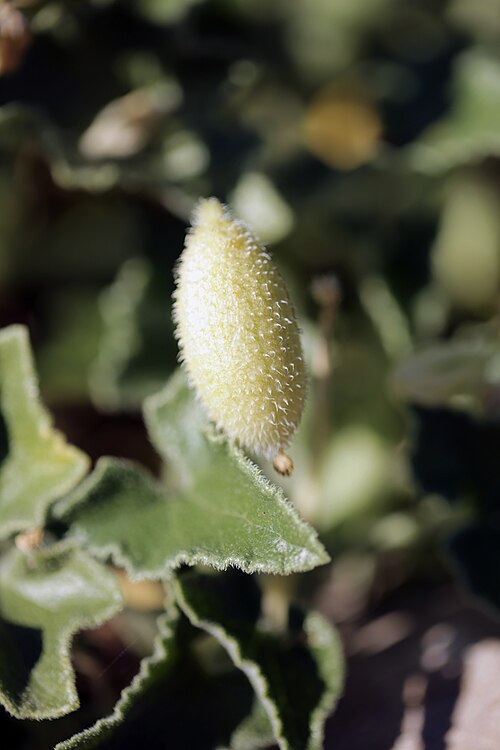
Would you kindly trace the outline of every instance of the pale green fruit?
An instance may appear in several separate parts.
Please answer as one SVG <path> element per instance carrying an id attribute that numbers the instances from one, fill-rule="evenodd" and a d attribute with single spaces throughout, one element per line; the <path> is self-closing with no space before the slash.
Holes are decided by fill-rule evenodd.
<path id="1" fill-rule="evenodd" d="M 211 420 L 231 438 L 256 455 L 275 459 L 275 467 L 283 473 L 291 473 L 291 462 L 283 453 L 300 420 L 305 397 L 306 377 L 300 337 L 294 310 L 283 279 L 268 254 L 258 243 L 244 224 L 234 219 L 228 210 L 214 197 L 199 202 L 194 212 L 192 224 L 177 270 L 174 313 L 181 357 L 190 382 L 195 388 Z"/>

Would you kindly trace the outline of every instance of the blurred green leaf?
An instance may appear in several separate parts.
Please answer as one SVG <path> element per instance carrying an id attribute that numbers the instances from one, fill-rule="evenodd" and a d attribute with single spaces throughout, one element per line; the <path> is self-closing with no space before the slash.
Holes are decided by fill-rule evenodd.
<path id="1" fill-rule="evenodd" d="M 341 693 L 343 681 L 343 658 L 338 637 L 327 621 L 317 613 L 310 613 L 302 617 L 292 616 L 289 631 L 281 636 L 266 632 L 258 623 L 260 609 L 254 581 L 239 574 L 227 573 L 223 576 L 190 574 L 179 577 L 175 585 L 179 605 L 195 626 L 204 629 L 217 639 L 226 649 L 236 666 L 246 674 L 270 720 L 276 740 L 281 750 L 318 750 L 322 747 L 324 723 Z"/>
<path id="2" fill-rule="evenodd" d="M 48 319 L 50 335 L 48 339 L 37 351 L 38 370 L 44 393 L 51 403 L 83 402 L 88 399 L 89 385 L 89 371 L 96 357 L 100 338 L 102 334 L 102 323 L 97 301 L 98 295 L 95 290 L 85 290 L 79 291 L 71 290 L 52 297 Z"/>
<path id="3" fill-rule="evenodd" d="M 129 687 L 125 688 L 112 714 L 56 746 L 56 750 L 121 750 L 124 746 L 166 748 L 170 750 L 215 750 L 225 746 L 252 706 L 253 692 L 244 675 L 232 665 L 228 657 L 218 643 L 190 625 L 184 616 L 177 619 L 175 611 L 169 607 L 167 615 L 161 615 L 158 621 L 158 632 L 152 654 L 144 658 L 139 671 Z M 213 665 L 211 656 L 217 661 L 222 656 L 226 658 L 222 668 Z M 207 646 L 211 657 L 203 659 L 200 653 Z"/>
<path id="4" fill-rule="evenodd" d="M 263 243 L 270 244 L 283 240 L 293 228 L 294 216 L 290 207 L 281 196 L 271 181 L 265 174 L 258 172 L 245 172 L 240 178 L 232 194 L 231 203 L 236 215 L 247 223 L 258 236 Z"/>
<path id="5" fill-rule="evenodd" d="M 155 639 L 153 653 L 142 660 L 140 669 L 129 686 L 124 689 L 112 713 L 108 716 L 98 720 L 95 724 L 56 746 L 55 750 L 90 750 L 101 745 L 108 737 L 113 735 L 114 730 L 128 720 L 138 700 L 152 690 L 162 680 L 168 677 L 176 658 L 175 641 L 177 613 L 173 608 L 158 618 L 158 633 Z"/>
<path id="6" fill-rule="evenodd" d="M 489 368 L 498 358 L 498 344 L 493 341 L 471 338 L 463 340 L 457 339 L 453 341 L 440 343 L 417 352 L 404 360 L 396 369 L 392 377 L 394 388 L 399 396 L 412 403 L 430 407 L 448 405 L 454 396 L 481 396 L 487 384 Z"/>
<path id="7" fill-rule="evenodd" d="M 87 628 L 95 628 L 118 612 L 122 605 L 120 590 L 113 575 L 82 551 L 66 544 L 58 544 L 51 548 L 24 554 L 15 548 L 3 557 L 0 566 L 0 701 L 10 713 L 19 718 L 40 719 L 54 718 L 71 712 L 79 706 L 70 658 L 71 639 L 76 631 Z"/>
<path id="8" fill-rule="evenodd" d="M 89 127 L 83 134 L 79 143 L 80 152 L 91 161 L 104 159 L 117 160 L 133 157 L 145 148 L 163 118 L 176 109 L 181 99 L 180 89 L 172 81 L 170 84 L 166 83 L 136 89 L 121 97 L 110 102 L 97 114 Z"/>
<path id="9" fill-rule="evenodd" d="M 56 214 L 51 222 L 41 227 L 42 231 L 28 242 L 17 272 L 21 278 L 30 280 L 44 278 L 66 283 L 77 280 L 81 283 L 100 284 L 113 278 L 117 268 L 128 258 L 136 254 L 142 241 L 141 234 L 140 211 L 129 201 L 121 197 L 109 196 L 103 199 L 92 195 L 83 195 L 80 199 Z M 41 245 L 44 249 L 43 253 L 39 251 Z"/>
<path id="10" fill-rule="evenodd" d="M 205 0 L 139 0 L 139 2 L 133 1 L 133 6 L 137 13 L 143 16 L 150 21 L 157 24 L 172 24 L 181 20 L 187 14 L 191 7 L 202 3 Z"/>
<path id="11" fill-rule="evenodd" d="M 250 713 L 232 735 L 229 750 L 263 750 L 274 744 L 275 737 L 269 717 L 262 703 L 256 697 Z"/>
<path id="12" fill-rule="evenodd" d="M 115 281 L 103 294 L 101 300 L 101 312 L 104 329 L 97 356 L 91 370 L 91 392 L 94 400 L 99 407 L 105 409 L 139 408 L 144 398 L 159 389 L 175 365 L 177 350 L 173 334 L 172 318 L 169 313 L 167 292 L 161 278 L 154 274 L 152 266 L 144 258 L 135 258 L 126 262 L 121 268 Z"/>
<path id="13" fill-rule="evenodd" d="M 452 0 L 447 7 L 447 15 L 451 23 L 457 26 L 461 31 L 471 36 L 476 37 L 479 42 L 492 40 L 493 44 L 497 43 L 500 32 L 500 4 L 499 0 L 476 0 L 472 3 L 468 0 Z"/>
<path id="14" fill-rule="evenodd" d="M 362 425 L 353 425 L 338 431 L 326 450 L 318 472 L 321 495 L 317 520 L 319 527 L 323 529 L 330 529 L 348 519 L 373 510 L 377 503 L 381 506 L 382 497 L 386 500 L 390 490 L 390 446 L 374 431 Z"/>
<path id="15" fill-rule="evenodd" d="M 66 189 L 83 188 L 91 192 L 107 190 L 119 181 L 121 174 L 118 166 L 109 163 L 88 166 L 68 144 L 56 126 L 42 111 L 24 103 L 10 103 L 0 108 L 0 151 L 10 158 L 17 155 L 21 149 L 27 145 L 36 152 L 40 152 L 47 160 L 50 165 L 52 177 L 57 184 Z"/>
<path id="16" fill-rule="evenodd" d="M 116 211 L 103 211 L 102 204 L 93 205 L 88 196 L 108 194 L 115 187 L 157 186 L 164 183 L 165 171 L 162 162 L 145 154 L 143 159 L 132 157 L 124 158 L 117 155 L 118 141 L 127 137 L 119 128 L 112 135 L 106 134 L 115 150 L 110 147 L 110 155 L 88 153 L 88 140 L 80 142 L 80 152 L 74 139 L 77 133 L 71 138 L 40 111 L 25 104 L 9 104 L 0 108 L 0 152 L 10 159 L 15 158 L 23 151 L 41 156 L 47 161 L 52 179 L 59 188 L 66 191 L 83 191 L 82 200 L 68 206 L 70 220 L 81 221 L 80 233 L 72 234 L 78 245 L 87 243 L 88 233 L 92 233 L 94 220 L 88 227 L 83 218 L 87 211 L 95 215 L 95 223 L 107 223 L 106 229 L 121 236 L 122 242 L 107 242 L 103 253 L 74 252 L 59 255 L 62 265 L 77 263 L 100 263 L 108 266 L 113 259 L 126 257 L 128 247 L 135 242 L 134 231 L 135 218 L 133 211 L 120 211 L 119 201 Z M 67 229 L 68 221 L 63 221 L 54 239 L 56 246 L 54 252 L 58 251 L 57 241 L 61 241 Z M 122 227 L 116 223 L 116 215 L 121 212 Z M 106 236 L 104 232 L 97 236 L 97 242 Z M 29 259 L 37 265 L 38 256 Z"/>
<path id="17" fill-rule="evenodd" d="M 257 571 L 286 574 L 310 569 L 329 560 L 313 529 L 301 521 L 280 490 L 265 479 L 258 469 L 236 448 L 220 437 L 209 434 L 199 405 L 179 374 L 172 379 L 164 390 L 146 401 L 146 421 L 154 445 L 179 473 L 175 490 L 157 482 L 146 472 L 132 463 L 109 458 L 100 460 L 93 474 L 69 497 L 60 504 L 57 512 L 70 522 L 72 534 L 101 559 L 110 555 L 135 578 L 160 578 L 182 564 L 207 564 L 219 569 L 236 566 L 250 573 Z"/>
<path id="18" fill-rule="evenodd" d="M 287 21 L 287 41 L 296 63 L 304 76 L 311 80 L 323 82 L 353 62 L 359 55 L 365 38 L 371 29 L 382 23 L 395 0 L 359 0 L 355 3 L 348 0 L 297 0 L 292 3 L 283 5 Z"/>
<path id="19" fill-rule="evenodd" d="M 440 219 L 439 230 L 433 245 L 431 258 L 433 277 L 446 298 L 456 308 L 473 312 L 483 316 L 488 312 L 493 313 L 496 307 L 500 282 L 500 220 L 498 209 L 500 194 L 493 182 L 484 178 L 479 170 L 472 170 L 467 174 L 463 174 L 448 181 L 445 201 Z"/>
<path id="20" fill-rule="evenodd" d="M 430 173 L 439 173 L 466 164 L 478 162 L 487 157 L 500 154 L 500 59 L 478 48 L 466 52 L 455 62 L 453 86 L 453 103 L 450 113 L 436 124 L 430 127 L 416 143 L 409 148 L 410 162 L 419 170 Z"/>
<path id="21" fill-rule="evenodd" d="M 83 453 L 66 443 L 62 435 L 53 429 L 50 417 L 40 402 L 37 383 L 26 329 L 20 326 L 12 326 L 0 332 L 0 401 L 1 407 L 0 430 L 1 455 L 0 474 L 0 538 L 31 527 L 43 525 L 47 509 L 58 497 L 71 490 L 84 475 L 88 467 L 88 459 Z"/>

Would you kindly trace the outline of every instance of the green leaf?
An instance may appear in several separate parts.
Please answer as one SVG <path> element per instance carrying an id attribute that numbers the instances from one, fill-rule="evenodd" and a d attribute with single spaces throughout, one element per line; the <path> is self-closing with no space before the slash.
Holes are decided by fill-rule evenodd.
<path id="1" fill-rule="evenodd" d="M 99 459 L 93 473 L 64 503 L 57 512 L 71 523 L 70 533 L 96 556 L 105 560 L 110 556 L 116 564 L 124 567 L 133 579 L 147 578 L 160 579 L 182 564 L 207 564 L 219 569 L 236 566 L 247 572 L 261 571 L 285 574 L 314 567 L 327 559 L 313 532 L 299 519 L 274 488 L 256 487 L 243 475 L 240 479 L 242 486 L 237 487 L 237 475 L 230 477 L 233 487 L 223 481 L 219 481 L 220 495 L 215 484 L 203 486 L 202 481 L 190 490 L 176 494 L 170 492 L 141 468 L 131 462 L 110 458 Z M 262 481 L 255 469 L 255 476 Z"/>
<path id="2" fill-rule="evenodd" d="M 76 631 L 98 626 L 121 609 L 122 600 L 119 588 L 114 576 L 84 552 L 65 543 L 60 543 L 50 548 L 26 555 L 14 548 L 1 559 L 0 571 L 0 701 L 11 714 L 20 719 L 45 719 L 59 717 L 77 708 L 79 704 L 70 657 L 71 640 Z"/>
<path id="3" fill-rule="evenodd" d="M 486 158 L 500 153 L 500 93 L 499 60 L 483 51 L 474 49 L 463 54 L 455 63 L 453 87 L 454 96 L 451 112 L 435 125 L 428 129 L 409 151 L 412 164 L 423 172 L 436 173 Z"/>
<path id="4" fill-rule="evenodd" d="M 56 750 L 120 750 L 124 747 L 166 747 L 170 750 L 214 750 L 226 746 L 252 707 L 253 691 L 243 674 L 232 665 L 220 645 L 204 633 L 192 627 L 185 617 L 176 618 L 176 612 L 169 607 L 167 616 L 161 615 L 158 621 L 159 630 L 152 655 L 143 659 L 139 672 L 130 686 L 126 688 L 112 714 L 56 746 Z"/>
<path id="5" fill-rule="evenodd" d="M 326 530 L 332 529 L 349 520 L 371 515 L 385 505 L 391 496 L 393 468 L 391 462 L 391 446 L 378 433 L 366 426 L 359 425 L 336 429 L 334 437 L 326 448 L 321 461 L 318 466 L 319 504 L 315 525 Z"/>
<path id="6" fill-rule="evenodd" d="M 232 735 L 229 750 L 263 750 L 274 744 L 275 738 L 269 717 L 262 703 L 256 697 L 250 714 L 246 717 Z"/>
<path id="7" fill-rule="evenodd" d="M 399 396 L 413 403 L 428 407 L 447 406 L 455 396 L 479 396 L 483 394 L 488 383 L 489 374 L 493 372 L 493 368 L 498 369 L 498 346 L 496 342 L 481 338 L 469 337 L 440 343 L 421 350 L 401 362 L 394 372 L 392 377 L 394 388 Z"/>
<path id="8" fill-rule="evenodd" d="M 158 633 L 155 639 L 153 653 L 142 660 L 140 669 L 129 686 L 124 689 L 112 713 L 108 716 L 97 721 L 94 725 L 74 735 L 69 739 L 58 743 L 55 750 L 90 750 L 101 745 L 104 740 L 112 735 L 116 728 L 128 720 L 137 702 L 145 695 L 162 681 L 169 677 L 175 658 L 175 626 L 177 618 L 176 610 L 172 608 L 158 619 Z"/>
<path id="9" fill-rule="evenodd" d="M 146 405 L 146 418 L 154 444 L 179 472 L 177 487 L 173 490 L 154 480 L 147 472 L 130 462 L 110 458 L 100 459 L 92 475 L 58 506 L 57 514 L 71 523 L 70 533 L 99 558 L 105 559 L 109 556 L 134 578 L 161 578 L 182 564 L 206 564 L 221 570 L 234 565 L 249 573 L 257 571 L 286 574 L 310 569 L 329 560 L 313 529 L 299 518 L 280 490 L 265 479 L 259 470 L 236 448 L 220 437 L 208 435 L 200 408 L 180 377 L 175 377 L 160 394 L 149 399 Z"/>
<path id="10" fill-rule="evenodd" d="M 251 8 L 255 14 L 256 7 L 264 5 L 269 13 L 269 6 L 283 9 L 286 21 L 285 36 L 296 67 L 304 79 L 315 85 L 326 83 L 346 69 L 358 59 L 362 59 L 363 40 L 369 37 L 372 29 L 380 28 L 381 21 L 390 11 L 391 6 L 395 4 L 394 0 L 358 0 L 354 3 L 347 0 L 336 0 L 330 3 L 323 0 L 310 0 L 306 3 L 292 3 L 284 5 L 272 3 L 258 3 L 254 0 L 238 0 L 238 5 Z M 237 4 L 233 1 L 227 4 L 231 7 Z"/>
<path id="11" fill-rule="evenodd" d="M 247 572 L 287 573 L 305 571 L 328 562 L 329 558 L 314 530 L 300 518 L 279 487 L 269 481 L 238 447 L 217 435 L 209 427 L 205 416 L 192 391 L 186 386 L 183 371 L 178 371 L 161 392 L 147 399 L 144 408 L 146 424 L 153 444 L 170 467 L 176 472 L 179 485 L 197 508 L 201 525 L 204 515 L 216 533 L 214 514 L 222 524 L 221 542 L 229 543 L 227 536 L 235 535 L 236 549 L 248 545 L 249 555 L 261 558 L 246 565 L 233 562 Z"/>
<path id="12" fill-rule="evenodd" d="M 12 326 L 0 332 L 0 539 L 31 527 L 43 525 L 47 509 L 55 499 L 72 489 L 88 470 L 88 459 L 83 453 L 66 443 L 62 435 L 52 428 L 51 418 L 40 402 L 37 383 L 26 329 L 20 326 Z"/>
<path id="13" fill-rule="evenodd" d="M 70 288 L 51 295 L 49 316 L 47 327 L 49 332 L 48 339 L 42 346 L 37 348 L 37 357 L 38 369 L 44 392 L 51 403 L 57 402 L 66 406 L 70 403 L 79 404 L 88 400 L 89 386 L 89 371 L 96 357 L 101 333 L 102 324 L 97 302 L 97 291 L 85 288 L 80 291 Z"/>
<path id="14" fill-rule="evenodd" d="M 151 264 L 143 258 L 138 257 L 126 261 L 121 268 L 116 279 L 101 297 L 101 312 L 104 331 L 100 341 L 99 350 L 91 371 L 91 395 L 100 409 L 118 409 L 139 408 L 144 398 L 158 390 L 175 367 L 176 349 L 171 318 L 166 309 L 165 284 L 161 274 L 154 273 Z"/>
<path id="15" fill-rule="evenodd" d="M 53 122 L 38 109 L 30 106 L 24 102 L 9 103 L 0 108 L 0 152 L 9 156 L 16 154 L 23 144 L 30 143 L 36 145 L 37 150 L 41 152 L 49 164 L 52 177 L 57 184 L 64 189 L 80 188 L 95 191 L 107 190 L 118 182 L 121 175 L 114 165 L 107 163 L 93 167 L 86 165 L 75 150 L 67 146 L 67 139 L 62 137 L 60 132 Z M 36 264 L 38 259 L 33 256 L 32 260 Z M 73 252 L 67 256 L 74 256 Z"/>
<path id="16" fill-rule="evenodd" d="M 322 616 L 314 612 L 301 617 L 292 612 L 289 631 L 281 636 L 266 631 L 259 622 L 260 606 L 253 579 L 234 573 L 227 573 L 223 576 L 188 573 L 175 582 L 177 601 L 194 626 L 204 629 L 218 640 L 225 648 L 236 666 L 246 674 L 265 710 L 269 719 L 277 742 L 281 750 L 318 750 L 322 747 L 324 723 L 338 698 L 342 687 L 344 667 L 340 643 L 334 630 Z M 255 725 L 255 715 L 250 723 Z M 260 726 L 265 733 L 265 725 Z"/>

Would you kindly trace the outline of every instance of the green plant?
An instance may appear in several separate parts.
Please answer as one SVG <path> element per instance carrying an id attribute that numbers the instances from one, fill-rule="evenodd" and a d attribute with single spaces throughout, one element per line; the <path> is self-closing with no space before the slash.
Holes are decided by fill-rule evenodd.
<path id="1" fill-rule="evenodd" d="M 381 750 L 402 745 L 453 744 L 453 734 L 500 746 L 482 730 L 495 724 L 491 672 L 498 646 L 494 641 L 465 653 L 473 641 L 499 636 L 494 620 L 500 609 L 500 361 L 499 357 L 500 225 L 500 105 L 500 0 L 282 0 L 0 0 L 0 680 L 0 737 L 9 750 L 99 747 L 105 750 L 207 750 L 318 746 L 326 714 L 338 695 L 342 669 L 335 632 L 316 611 L 340 629 L 349 675 L 342 700 L 325 729 L 324 749 Z M 218 323 L 191 338 L 180 320 L 194 301 L 219 313 Z M 254 366 L 257 343 L 284 355 L 276 374 Z M 196 204 L 211 221 L 191 233 L 180 261 L 188 221 Z M 307 400 L 285 375 L 291 354 L 302 387 L 307 362 Z M 455 700 L 462 664 L 466 691 L 481 713 Z M 231 216 L 241 218 L 272 250 L 272 263 L 266 252 Z M 484 652 L 483 689 L 470 666 Z M 239 266 L 228 250 L 242 242 L 248 251 Z M 199 201 L 215 194 L 232 213 Z M 176 270 L 179 282 L 177 331 L 173 313 Z M 37 393 L 35 380 L 54 417 L 55 431 Z M 35 379 L 27 337 L 28 328 L 39 375 Z M 214 226 L 222 224 L 231 243 L 214 236 Z M 261 262 L 261 285 L 252 274 L 252 260 Z M 178 371 L 178 341 L 184 349 L 184 372 Z M 225 317 L 229 289 L 236 304 Z M 278 326 L 269 331 L 268 306 Z"/>
<path id="2" fill-rule="evenodd" d="M 118 583 L 109 564 L 123 568 L 132 580 L 160 580 L 165 588 L 165 613 L 159 616 L 155 652 L 144 659 L 139 672 L 110 715 L 58 745 L 58 749 L 102 747 L 133 720 L 134 708 L 156 679 L 165 679 L 173 690 L 182 671 L 185 627 L 209 632 L 248 679 L 256 697 L 244 713 L 222 728 L 218 741 L 232 748 L 264 747 L 273 740 L 291 750 L 321 748 L 324 721 L 340 693 L 343 669 L 341 651 L 335 631 L 319 614 L 296 612 L 287 627 L 275 632 L 261 615 L 259 589 L 249 574 L 261 573 L 285 575 L 306 571 L 329 560 L 313 529 L 301 520 L 279 488 L 270 483 L 237 446 L 212 429 L 180 372 L 175 374 L 161 392 L 145 400 L 144 416 L 149 435 L 166 468 L 161 482 L 137 464 L 117 458 L 101 458 L 88 476 L 88 458 L 63 440 L 39 400 L 27 332 L 22 326 L 11 326 L 0 334 L 0 375 L 3 451 L 0 473 L 0 529 L 2 544 L 0 567 L 0 702 L 17 719 L 54 719 L 77 709 L 79 704 L 69 652 L 75 632 L 99 625 L 124 607 Z"/>

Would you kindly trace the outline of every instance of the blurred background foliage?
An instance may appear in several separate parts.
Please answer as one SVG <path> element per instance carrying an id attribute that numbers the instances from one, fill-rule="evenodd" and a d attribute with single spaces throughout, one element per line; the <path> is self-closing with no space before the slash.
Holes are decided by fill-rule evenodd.
<path id="1" fill-rule="evenodd" d="M 369 703 L 372 692 L 355 693 L 360 626 L 394 607 L 392 597 L 412 595 L 405 602 L 414 639 L 446 616 L 439 607 L 459 580 L 494 617 L 500 608 L 500 166 L 500 2 L 496 0 L 65 0 L 21 0 L 0 4 L 0 323 L 29 325 L 45 399 L 71 441 L 96 458 L 104 453 L 134 458 L 155 469 L 159 463 L 145 436 L 139 410 L 144 397 L 158 390 L 177 365 L 170 311 L 174 264 L 180 254 L 191 209 L 199 196 L 218 195 L 268 243 L 289 284 L 300 318 L 310 377 L 308 408 L 292 451 L 297 471 L 282 485 L 303 516 L 317 527 L 334 560 L 333 565 L 285 585 L 261 580 L 267 606 L 277 614 L 290 586 L 342 626 L 353 676 L 330 733 L 332 748 L 365 747 L 387 749 L 396 738 L 403 710 L 402 682 L 412 670 L 427 670 L 415 657 L 403 658 L 385 728 Z M 496 628 L 460 599 L 453 620 L 460 648 Z M 445 698 L 436 741 L 428 725 L 421 748 L 440 748 L 454 700 Z"/>

